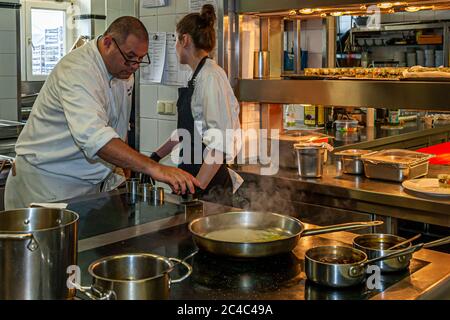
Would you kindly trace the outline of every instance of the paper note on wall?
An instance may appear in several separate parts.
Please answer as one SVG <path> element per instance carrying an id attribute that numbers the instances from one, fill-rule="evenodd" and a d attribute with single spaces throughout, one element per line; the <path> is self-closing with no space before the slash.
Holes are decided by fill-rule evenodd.
<path id="1" fill-rule="evenodd" d="M 186 86 L 189 77 L 191 73 L 190 68 L 186 65 L 181 65 L 178 60 L 176 52 L 176 33 L 167 33 L 166 44 L 166 56 L 164 69 L 163 84 L 167 85 Z"/>
<path id="2" fill-rule="evenodd" d="M 216 0 L 189 0 L 189 12 L 200 12 L 203 5 L 206 4 L 211 4 L 214 6 L 217 16 L 217 5 Z"/>
<path id="3" fill-rule="evenodd" d="M 145 8 L 152 8 L 157 7 L 166 6 L 166 1 L 168 0 L 142 0 L 142 7 Z"/>
<path id="4" fill-rule="evenodd" d="M 166 57 L 166 32 L 149 32 L 149 53 L 151 64 L 141 70 L 141 77 L 142 83 L 161 83 L 163 75 Z"/>

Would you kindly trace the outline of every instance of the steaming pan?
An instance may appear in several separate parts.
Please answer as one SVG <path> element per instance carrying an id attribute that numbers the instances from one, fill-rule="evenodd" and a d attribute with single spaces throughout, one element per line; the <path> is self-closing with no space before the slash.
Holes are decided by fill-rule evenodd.
<path id="1" fill-rule="evenodd" d="M 243 211 L 241 212 L 228 212 L 196 219 L 189 224 L 189 229 L 197 246 L 201 249 L 214 254 L 242 258 L 253 258 L 269 256 L 284 253 L 288 253 L 294 249 L 299 241 L 300 237 L 368 227 L 379 225 L 384 223 L 380 221 L 348 223 L 306 230 L 304 224 L 296 218 L 268 212 L 264 212 Z M 274 237 L 256 241 L 242 241 L 240 235 L 251 231 L 267 231 L 276 232 L 281 237 Z M 216 237 L 212 237 L 213 232 L 220 231 L 224 236 L 228 230 L 238 231 L 239 229 L 240 233 L 232 233 L 236 235 L 235 239 L 225 236 L 221 240 L 220 236 Z"/>

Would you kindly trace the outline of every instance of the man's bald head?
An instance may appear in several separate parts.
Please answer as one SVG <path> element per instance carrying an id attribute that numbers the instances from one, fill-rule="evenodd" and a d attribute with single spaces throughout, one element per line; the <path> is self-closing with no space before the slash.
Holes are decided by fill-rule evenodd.
<path id="1" fill-rule="evenodd" d="M 139 39 L 143 41 L 148 42 L 149 40 L 148 36 L 148 32 L 146 28 L 142 22 L 138 19 L 134 17 L 130 16 L 124 16 L 114 20 L 105 32 L 104 31 L 104 36 L 109 35 L 113 37 L 117 41 L 119 45 L 124 43 L 130 34 L 135 36 Z"/>

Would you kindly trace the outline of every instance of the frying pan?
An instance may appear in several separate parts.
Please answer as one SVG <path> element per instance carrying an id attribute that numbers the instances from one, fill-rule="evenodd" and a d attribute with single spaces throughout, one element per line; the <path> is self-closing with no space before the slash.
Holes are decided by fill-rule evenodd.
<path id="1" fill-rule="evenodd" d="M 199 218 L 192 221 L 189 225 L 189 229 L 198 248 L 217 255 L 241 258 L 254 258 L 270 256 L 289 252 L 293 250 L 302 236 L 316 235 L 333 232 L 363 228 L 380 225 L 384 222 L 380 221 L 348 223 L 306 230 L 304 224 L 299 220 L 293 217 L 267 212 L 241 211 L 237 212 L 228 212 Z M 276 230 L 285 235 L 283 238 L 258 242 L 248 242 L 213 239 L 207 236 L 213 231 L 235 229 L 235 228 L 246 230 Z"/>

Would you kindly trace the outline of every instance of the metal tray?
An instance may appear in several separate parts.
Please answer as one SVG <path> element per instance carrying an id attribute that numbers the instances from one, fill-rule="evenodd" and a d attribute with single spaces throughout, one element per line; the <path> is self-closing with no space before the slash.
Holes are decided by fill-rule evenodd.
<path id="1" fill-rule="evenodd" d="M 361 158 L 364 164 L 364 171 L 367 178 L 380 179 L 398 182 L 402 182 L 408 179 L 412 179 L 426 175 L 428 172 L 428 160 L 434 156 L 432 155 L 411 151 L 399 149 L 391 149 L 375 152 L 367 155 L 363 155 Z"/>

